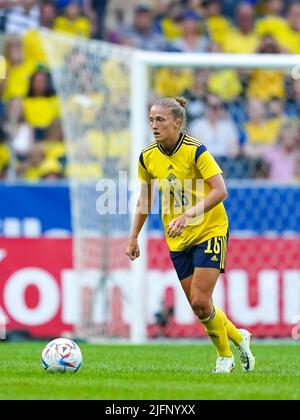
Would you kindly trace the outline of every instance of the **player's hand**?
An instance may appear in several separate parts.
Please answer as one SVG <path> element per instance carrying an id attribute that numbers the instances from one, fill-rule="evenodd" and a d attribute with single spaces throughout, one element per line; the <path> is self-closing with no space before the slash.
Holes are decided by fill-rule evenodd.
<path id="1" fill-rule="evenodd" d="M 132 262 L 133 261 L 140 256 L 140 251 L 137 239 L 133 238 L 130 238 L 125 253 L 129 258 Z"/>
<path id="2" fill-rule="evenodd" d="M 173 221 L 169 223 L 167 232 L 169 237 L 174 238 L 180 236 L 186 227 L 188 223 L 190 216 L 189 217 L 186 213 L 182 215 L 173 220 Z"/>

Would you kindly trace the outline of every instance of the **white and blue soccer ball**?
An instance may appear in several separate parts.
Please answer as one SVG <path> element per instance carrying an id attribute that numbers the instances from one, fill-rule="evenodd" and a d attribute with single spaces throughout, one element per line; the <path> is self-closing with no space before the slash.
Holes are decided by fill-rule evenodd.
<path id="1" fill-rule="evenodd" d="M 82 362 L 82 354 L 80 349 L 78 345 L 73 341 L 69 339 L 63 338 L 58 338 L 48 343 L 44 349 L 42 353 L 42 364 L 45 371 L 49 373 L 55 373 L 57 372 L 64 373 L 68 372 L 75 373 L 81 368 Z"/>

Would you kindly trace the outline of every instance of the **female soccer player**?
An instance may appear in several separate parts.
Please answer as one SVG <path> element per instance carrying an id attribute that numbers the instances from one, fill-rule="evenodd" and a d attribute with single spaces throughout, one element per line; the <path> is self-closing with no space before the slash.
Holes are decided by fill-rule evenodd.
<path id="1" fill-rule="evenodd" d="M 140 256 L 138 237 L 151 209 L 153 180 L 157 180 L 162 199 L 162 216 L 166 240 L 170 250 L 170 256 L 186 296 L 195 314 L 204 326 L 217 351 L 217 362 L 213 373 L 230 373 L 235 367 L 234 358 L 229 345 L 229 338 L 234 343 L 240 355 L 241 365 L 245 372 L 254 370 L 255 360 L 250 350 L 250 342 L 251 334 L 246 330 L 238 330 L 220 309 L 214 306 L 212 300 L 213 291 L 220 273 L 224 272 L 228 237 L 228 220 L 222 201 L 228 197 L 221 170 L 204 145 L 183 132 L 186 121 L 186 113 L 185 109 L 187 102 L 184 98 L 165 98 L 157 101 L 150 110 L 150 122 L 155 141 L 141 152 L 139 163 L 139 178 L 141 182 L 141 190 L 132 231 L 125 254 L 133 261 Z"/>

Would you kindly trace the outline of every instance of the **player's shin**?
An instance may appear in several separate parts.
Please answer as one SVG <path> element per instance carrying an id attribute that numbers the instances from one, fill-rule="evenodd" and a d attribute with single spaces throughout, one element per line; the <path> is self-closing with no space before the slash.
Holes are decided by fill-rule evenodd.
<path id="1" fill-rule="evenodd" d="M 223 357 L 232 357 L 232 351 L 231 353 L 228 337 L 223 318 L 219 311 L 215 310 L 218 308 L 213 307 L 212 313 L 209 317 L 199 320 L 204 326 L 206 331 L 212 342 L 216 348 L 218 356 Z"/>
<path id="2" fill-rule="evenodd" d="M 241 333 L 230 320 L 229 320 L 224 312 L 218 308 L 215 307 L 216 314 L 217 313 L 219 313 L 223 320 L 227 333 L 228 337 L 234 344 L 238 346 L 242 341 L 243 339 L 243 337 Z"/>

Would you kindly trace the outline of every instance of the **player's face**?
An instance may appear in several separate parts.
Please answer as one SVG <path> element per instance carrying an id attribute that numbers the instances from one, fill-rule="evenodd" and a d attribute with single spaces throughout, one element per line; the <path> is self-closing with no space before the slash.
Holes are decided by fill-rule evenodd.
<path id="1" fill-rule="evenodd" d="M 168 141 L 172 141 L 177 142 L 182 123 L 180 119 L 175 119 L 173 115 L 169 109 L 161 106 L 152 106 L 150 113 L 150 124 L 156 141 L 162 143 Z"/>

